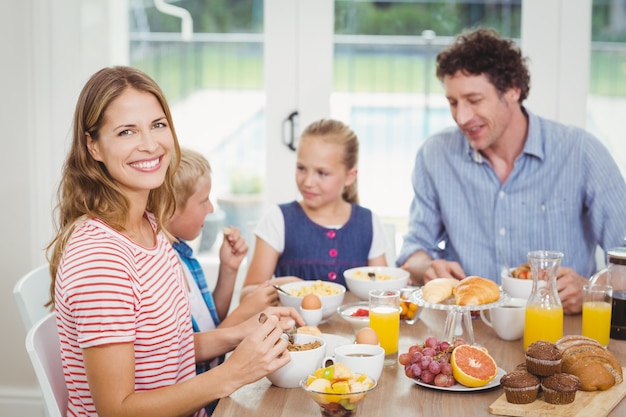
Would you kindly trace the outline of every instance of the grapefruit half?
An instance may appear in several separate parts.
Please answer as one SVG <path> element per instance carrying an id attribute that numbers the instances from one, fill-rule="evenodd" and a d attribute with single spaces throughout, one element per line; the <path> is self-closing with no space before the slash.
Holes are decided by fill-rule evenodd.
<path id="1" fill-rule="evenodd" d="M 484 386 L 494 379 L 497 375 L 498 369 L 495 361 L 488 353 L 485 349 L 476 346 L 466 345 L 462 345 L 455 348 L 452 353 L 450 362 L 452 367 L 454 379 L 461 384 L 468 387 L 480 387 Z"/>

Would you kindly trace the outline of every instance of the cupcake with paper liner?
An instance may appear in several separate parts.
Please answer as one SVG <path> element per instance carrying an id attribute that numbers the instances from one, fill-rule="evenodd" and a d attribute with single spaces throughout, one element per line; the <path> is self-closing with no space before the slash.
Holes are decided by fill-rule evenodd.
<path id="1" fill-rule="evenodd" d="M 561 364 L 562 356 L 561 352 L 554 343 L 540 340 L 530 344 L 525 354 L 527 371 L 534 375 L 543 377 L 552 375 L 561 371 Z"/>
<path id="2" fill-rule="evenodd" d="M 556 373 L 543 379 L 541 384 L 543 392 L 544 401 L 551 404 L 569 404 L 575 401 L 576 393 L 582 386 L 580 379 L 574 375 L 566 373 Z"/>
<path id="3" fill-rule="evenodd" d="M 525 370 L 517 369 L 502 376 L 500 380 L 500 383 L 503 388 L 507 402 L 514 404 L 525 404 L 532 403 L 537 397 L 540 386 L 540 379 Z"/>

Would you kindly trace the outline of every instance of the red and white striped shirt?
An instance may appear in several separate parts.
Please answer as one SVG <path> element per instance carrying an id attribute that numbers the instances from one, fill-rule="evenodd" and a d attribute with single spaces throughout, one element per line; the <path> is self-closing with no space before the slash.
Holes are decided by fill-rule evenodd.
<path id="1" fill-rule="evenodd" d="M 76 227 L 59 264 L 55 289 L 55 304 L 65 378 L 69 393 L 68 416 L 97 416 L 84 369 L 82 349 L 113 343 L 133 343 L 135 354 L 135 391 L 139 392 L 172 385 L 195 376 L 195 356 L 190 313 L 181 266 L 164 233 L 157 234 L 157 245 L 153 248 L 142 247 L 97 219 L 91 219 Z M 206 416 L 202 408 L 194 415 Z M 150 222 L 155 227 L 154 218 L 149 215 Z"/>

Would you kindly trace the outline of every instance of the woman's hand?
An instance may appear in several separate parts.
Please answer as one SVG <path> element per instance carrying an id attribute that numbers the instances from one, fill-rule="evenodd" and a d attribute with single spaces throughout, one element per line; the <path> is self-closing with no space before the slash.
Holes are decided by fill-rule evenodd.
<path id="1" fill-rule="evenodd" d="M 269 319 L 265 323 L 260 324 L 257 316 L 250 319 L 256 324 L 254 329 L 238 346 L 221 366 L 228 368 L 228 373 L 239 387 L 256 381 L 287 364 L 290 360 L 290 356 L 287 350 L 288 342 L 281 337 L 282 333 L 281 321 L 278 315 L 268 315 Z"/>

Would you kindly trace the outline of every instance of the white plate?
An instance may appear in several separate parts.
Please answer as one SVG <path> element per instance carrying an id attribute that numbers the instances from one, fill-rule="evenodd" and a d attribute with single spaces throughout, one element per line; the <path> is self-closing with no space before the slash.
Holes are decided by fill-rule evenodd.
<path id="1" fill-rule="evenodd" d="M 416 379 L 412 379 L 416 384 L 424 387 L 438 390 L 460 392 L 466 392 L 484 390 L 494 388 L 500 385 L 500 378 L 507 372 L 503 369 L 498 367 L 498 372 L 496 377 L 489 383 L 484 386 L 478 387 L 467 387 L 462 385 L 458 383 L 450 387 L 441 387 L 425 383 Z"/>
<path id="2" fill-rule="evenodd" d="M 329 356 L 334 354 L 334 350 L 336 347 L 354 343 L 354 340 L 350 340 L 349 338 L 337 335 L 322 333 L 322 337 L 326 342 L 326 355 Z"/>

